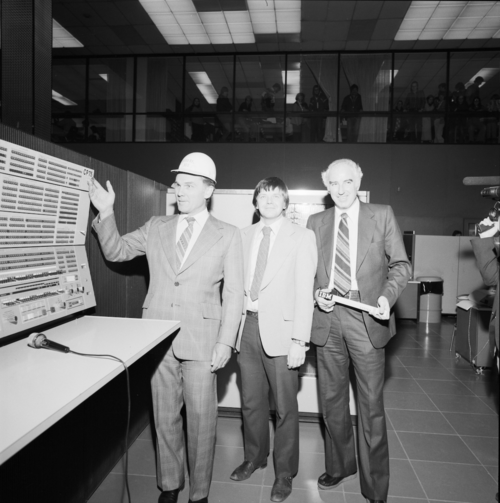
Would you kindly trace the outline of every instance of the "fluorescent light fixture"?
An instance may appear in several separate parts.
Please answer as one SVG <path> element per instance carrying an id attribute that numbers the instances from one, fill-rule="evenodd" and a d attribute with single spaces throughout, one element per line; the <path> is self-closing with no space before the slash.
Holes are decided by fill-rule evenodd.
<path id="1" fill-rule="evenodd" d="M 78 104 L 65 97 L 59 93 L 53 90 L 52 91 L 52 99 L 53 99 L 66 106 L 75 106 Z"/>
<path id="2" fill-rule="evenodd" d="M 296 94 L 300 92 L 300 69 L 294 70 L 282 71 L 282 80 L 284 84 L 286 78 L 287 87 L 286 90 L 286 103 L 291 104 L 295 103 Z"/>
<path id="3" fill-rule="evenodd" d="M 481 87 L 490 79 L 499 72 L 500 72 L 500 68 L 496 68 L 486 67 L 487 68 L 483 68 L 474 75 L 465 85 L 466 89 L 467 88 L 474 83 L 474 81 L 477 77 L 481 77 L 485 80 L 484 81 L 479 87 Z"/>
<path id="4" fill-rule="evenodd" d="M 83 47 L 83 44 L 74 37 L 53 18 L 53 37 L 52 48 L 78 48 Z"/>
<path id="5" fill-rule="evenodd" d="M 100 74 L 98 75 L 102 78 L 107 82 L 108 82 L 108 74 Z"/>
<path id="6" fill-rule="evenodd" d="M 402 23 L 396 35 L 394 40 L 450 40 L 488 38 L 498 38 L 498 29 L 500 25 L 500 1 L 453 1 L 445 0 L 443 1 L 413 1 L 410 6 Z"/>
<path id="7" fill-rule="evenodd" d="M 218 94 L 216 90 L 213 86 L 209 77 L 207 73 L 203 71 L 199 72 L 188 72 L 193 81 L 196 85 L 206 100 L 210 104 L 216 104 L 218 96 Z"/>

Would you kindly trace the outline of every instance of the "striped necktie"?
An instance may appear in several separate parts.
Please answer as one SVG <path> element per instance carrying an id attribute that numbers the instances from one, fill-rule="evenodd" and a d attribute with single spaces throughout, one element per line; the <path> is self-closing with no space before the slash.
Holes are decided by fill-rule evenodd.
<path id="1" fill-rule="evenodd" d="M 182 263 L 190 241 L 193 233 L 193 226 L 195 218 L 191 217 L 187 217 L 186 222 L 188 223 L 188 227 L 185 229 L 176 245 L 177 269 L 180 269 Z"/>
<path id="2" fill-rule="evenodd" d="M 260 288 L 266 267 L 270 244 L 270 236 L 271 228 L 268 226 L 264 226 L 262 230 L 264 236 L 260 244 L 258 253 L 254 275 L 250 291 L 250 297 L 252 301 L 258 300 L 259 292 Z"/>
<path id="3" fill-rule="evenodd" d="M 334 288 L 344 295 L 351 289 L 351 266 L 350 259 L 349 236 L 349 229 L 347 223 L 347 213 L 342 213 L 337 235 L 334 274 Z"/>

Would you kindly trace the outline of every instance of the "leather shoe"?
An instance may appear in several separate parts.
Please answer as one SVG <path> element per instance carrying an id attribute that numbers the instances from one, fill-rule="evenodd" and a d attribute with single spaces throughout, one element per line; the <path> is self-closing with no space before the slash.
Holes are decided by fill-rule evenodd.
<path id="1" fill-rule="evenodd" d="M 271 495 L 270 500 L 274 502 L 281 502 L 285 501 L 287 497 L 291 494 L 292 490 L 292 477 L 279 477 L 281 478 L 276 478 L 271 491 Z"/>
<path id="2" fill-rule="evenodd" d="M 253 462 L 249 461 L 245 461 L 236 468 L 230 476 L 231 479 L 237 481 L 243 481 L 248 479 L 256 469 L 263 469 L 268 465 L 266 460 L 262 465 L 258 467 L 254 466 Z"/>
<path id="3" fill-rule="evenodd" d="M 188 503 L 208 503 L 208 497 L 205 497 L 200 500 L 192 501 L 194 500 L 189 499 Z"/>
<path id="4" fill-rule="evenodd" d="M 333 477 L 325 472 L 318 479 L 318 487 L 323 490 L 330 490 L 335 488 L 342 483 L 356 478 L 356 472 L 350 476 L 344 477 Z"/>
<path id="5" fill-rule="evenodd" d="M 178 495 L 180 491 L 180 489 L 175 489 L 177 490 L 163 491 L 160 495 L 158 501 L 158 503 L 177 503 L 178 499 Z"/>

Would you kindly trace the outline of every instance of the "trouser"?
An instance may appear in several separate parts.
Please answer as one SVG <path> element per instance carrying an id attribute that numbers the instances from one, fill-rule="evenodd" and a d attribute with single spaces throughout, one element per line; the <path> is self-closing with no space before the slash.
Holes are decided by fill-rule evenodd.
<path id="1" fill-rule="evenodd" d="M 212 475 L 216 436 L 217 408 L 216 374 L 210 371 L 210 361 L 178 360 L 170 348 L 156 370 L 152 378 L 153 405 L 157 438 L 157 476 L 158 484 L 163 491 L 178 489 L 184 485 L 185 443 L 181 410 L 184 404 L 186 409 L 188 463 L 190 474 L 190 499 L 196 501 L 208 496 Z"/>
<path id="2" fill-rule="evenodd" d="M 298 472 L 299 452 L 299 425 L 297 396 L 298 388 L 298 370 L 289 370 L 287 366 L 287 356 L 268 357 L 262 346 L 257 318 L 247 316 L 243 330 L 238 362 L 240 366 L 242 379 L 242 409 L 244 433 L 245 460 L 253 462 L 255 466 L 261 466 L 265 461 L 269 452 L 269 390 L 271 390 L 276 407 L 276 427 L 274 443 L 274 465 L 276 477 L 294 476 Z"/>
<path id="3" fill-rule="evenodd" d="M 325 439 L 325 452 L 326 472 L 333 477 L 346 477 L 356 472 L 355 444 L 349 406 L 349 364 L 352 359 L 355 372 L 357 385 L 357 420 L 359 465 L 361 490 L 364 496 L 376 500 L 387 500 L 389 477 L 389 458 L 383 394 L 385 358 L 384 349 L 375 349 L 370 342 L 360 311 L 337 304 L 331 314 L 332 320 L 329 336 L 325 345 L 317 350 L 320 397 L 327 433 Z"/>

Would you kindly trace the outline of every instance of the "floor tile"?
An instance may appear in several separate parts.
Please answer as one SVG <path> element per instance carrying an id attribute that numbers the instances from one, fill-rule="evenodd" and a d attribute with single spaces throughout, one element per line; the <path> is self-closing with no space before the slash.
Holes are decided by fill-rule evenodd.
<path id="1" fill-rule="evenodd" d="M 384 394 L 384 403 L 386 410 L 391 409 L 415 410 L 426 411 L 436 411 L 437 409 L 428 396 L 423 393 L 409 393 L 385 391 Z"/>
<path id="2" fill-rule="evenodd" d="M 494 382 L 464 382 L 464 385 L 474 393 L 475 395 L 489 397 L 498 396 L 499 391 L 498 387 L 498 383 Z"/>
<path id="3" fill-rule="evenodd" d="M 214 481 L 211 485 L 209 499 L 210 503 L 259 503 L 260 501 L 262 489 L 260 485 L 255 485 L 247 484 L 246 481 L 242 483 L 228 483 Z M 188 503 L 183 501 L 178 503 Z"/>
<path id="4" fill-rule="evenodd" d="M 498 466 L 499 449 L 498 444 L 498 440 L 487 437 L 466 436 L 464 434 L 461 438 L 483 465 Z"/>
<path id="5" fill-rule="evenodd" d="M 425 357 L 432 356 L 428 350 L 418 347 L 420 348 L 396 348 L 392 351 L 389 352 L 389 355 L 393 355 L 399 357 Z M 388 353 L 386 350 L 386 356 Z M 387 360 L 387 355 L 386 358 Z"/>
<path id="6" fill-rule="evenodd" d="M 309 487 L 306 489 L 297 488 L 295 484 L 295 478 L 293 481 L 292 491 L 291 495 L 287 498 L 286 503 L 345 503 L 345 500 L 343 492 L 335 491 L 323 491 L 318 489 L 317 485 Z M 261 502 L 265 503 L 270 502 L 271 486 L 263 486 Z M 239 503 L 239 500 L 235 500 L 231 503 Z M 212 498 L 209 502 L 212 503 Z"/>
<path id="7" fill-rule="evenodd" d="M 300 423 L 300 433 L 299 437 L 300 447 L 300 452 L 309 452 L 324 453 L 324 438 L 322 432 L 322 426 L 318 423 Z"/>
<path id="8" fill-rule="evenodd" d="M 495 396 L 479 396 L 479 397 L 492 411 L 498 415 L 500 410 L 499 396 L 497 395 L 493 395 Z"/>
<path id="9" fill-rule="evenodd" d="M 347 503 L 366 503 L 366 499 L 358 492 L 357 493 L 345 492 L 344 494 L 346 502 Z"/>
<path id="10" fill-rule="evenodd" d="M 128 470 L 129 474 L 138 475 L 147 475 L 156 477 L 156 460 L 155 449 L 151 440 L 137 439 L 129 449 L 129 463 Z M 124 473 L 125 457 L 124 456 L 115 466 L 112 471 L 114 473 Z"/>
<path id="11" fill-rule="evenodd" d="M 391 378 L 386 378 L 384 386 L 384 392 L 392 391 L 395 392 L 420 393 L 423 393 L 423 391 L 419 385 L 413 379 L 390 377 Z M 407 373 L 406 369 L 402 369 L 406 371 Z"/>
<path id="12" fill-rule="evenodd" d="M 430 368 L 428 367 L 437 368 L 443 368 L 440 362 L 432 357 L 400 356 L 399 357 L 400 362 L 406 367 L 421 367 Z"/>
<path id="13" fill-rule="evenodd" d="M 389 453 L 390 458 L 395 459 L 404 459 L 404 460 L 408 459 L 406 454 L 397 435 L 394 431 L 388 431 L 387 433 L 388 437 Z"/>
<path id="14" fill-rule="evenodd" d="M 444 415 L 455 429 L 459 435 L 464 435 L 490 437 L 498 438 L 498 430 L 499 428 L 498 419 L 495 415 L 475 414 L 453 413 L 443 412 Z"/>
<path id="15" fill-rule="evenodd" d="M 425 495 L 412 467 L 409 461 L 405 460 L 390 459 L 390 475 L 389 496 L 398 497 L 425 498 Z"/>
<path id="16" fill-rule="evenodd" d="M 473 369 L 469 367 L 468 369 L 460 368 L 449 368 L 450 372 L 461 381 L 474 382 L 493 382 L 496 377 L 492 372 L 484 372 L 481 374 L 477 374 Z"/>
<path id="17" fill-rule="evenodd" d="M 400 367 L 386 367 L 385 372 L 385 378 L 386 380 L 392 378 L 403 378 L 410 379 L 412 378 L 410 374 L 406 368 L 402 366 L 398 366 Z"/>
<path id="18" fill-rule="evenodd" d="M 451 502 L 483 503 L 494 502 L 494 495 L 497 490 L 494 482 L 488 472 L 481 465 L 467 465 L 447 463 L 440 463 L 420 461 L 413 461 L 412 465 L 416 472 L 420 481 L 422 484 L 429 499 L 440 500 Z"/>
<path id="19" fill-rule="evenodd" d="M 389 495 L 387 503 L 428 503 L 428 501 L 425 497 L 425 499 L 407 498 L 397 497 L 393 497 Z"/>
<path id="20" fill-rule="evenodd" d="M 213 473 L 212 480 L 218 482 L 231 483 L 230 476 L 234 469 L 244 461 L 244 452 L 242 447 L 217 445 L 216 448 Z M 259 469 L 253 473 L 249 479 L 244 481 L 244 484 L 251 485 L 261 485 L 265 474 L 265 470 Z M 268 460 L 268 465 L 273 462 L 271 455 Z"/>
<path id="21" fill-rule="evenodd" d="M 462 463 L 473 464 L 479 464 L 478 460 L 458 435 L 447 435 L 423 433 L 416 433 L 398 432 L 399 438 L 410 460 Z"/>
<path id="22" fill-rule="evenodd" d="M 440 395 L 429 394 L 428 396 L 440 411 L 449 412 L 458 412 L 476 414 L 494 414 L 494 412 L 481 398 L 470 395 L 465 395 L 461 396 L 440 394 Z"/>
<path id="23" fill-rule="evenodd" d="M 386 413 L 390 418 L 395 431 L 398 432 L 402 431 L 409 432 L 431 433 L 454 434 L 454 430 L 440 412 L 425 411 L 417 410 L 393 410 L 388 409 Z"/>
<path id="24" fill-rule="evenodd" d="M 455 381 L 459 381 L 449 370 L 442 367 L 433 368 L 417 367 L 406 367 L 411 376 L 415 379 L 434 380 Z"/>
<path id="25" fill-rule="evenodd" d="M 391 339 L 387 346 L 388 349 L 392 350 L 396 348 L 418 348 L 422 349 L 422 347 L 418 342 L 411 338 L 406 338 L 402 339 L 397 336 L 396 336 Z"/>
<path id="26" fill-rule="evenodd" d="M 243 437 L 242 420 L 235 418 L 219 418 L 217 425 L 217 437 L 216 444 L 221 445 L 243 447 Z"/>
<path id="27" fill-rule="evenodd" d="M 499 471 L 498 466 L 495 466 L 485 465 L 485 467 L 493 478 L 494 478 L 494 480 L 498 482 L 499 478 Z"/>
<path id="28" fill-rule="evenodd" d="M 386 367 L 402 367 L 404 366 L 399 359 L 397 355 L 393 355 L 392 357 L 388 358 L 386 357 L 385 363 Z"/>
<path id="29" fill-rule="evenodd" d="M 420 379 L 415 380 L 423 390 L 425 392 L 430 395 L 431 394 L 460 395 L 459 396 L 469 395 L 473 394 L 471 390 L 465 385 L 457 380 L 458 381 L 431 380 Z"/>

